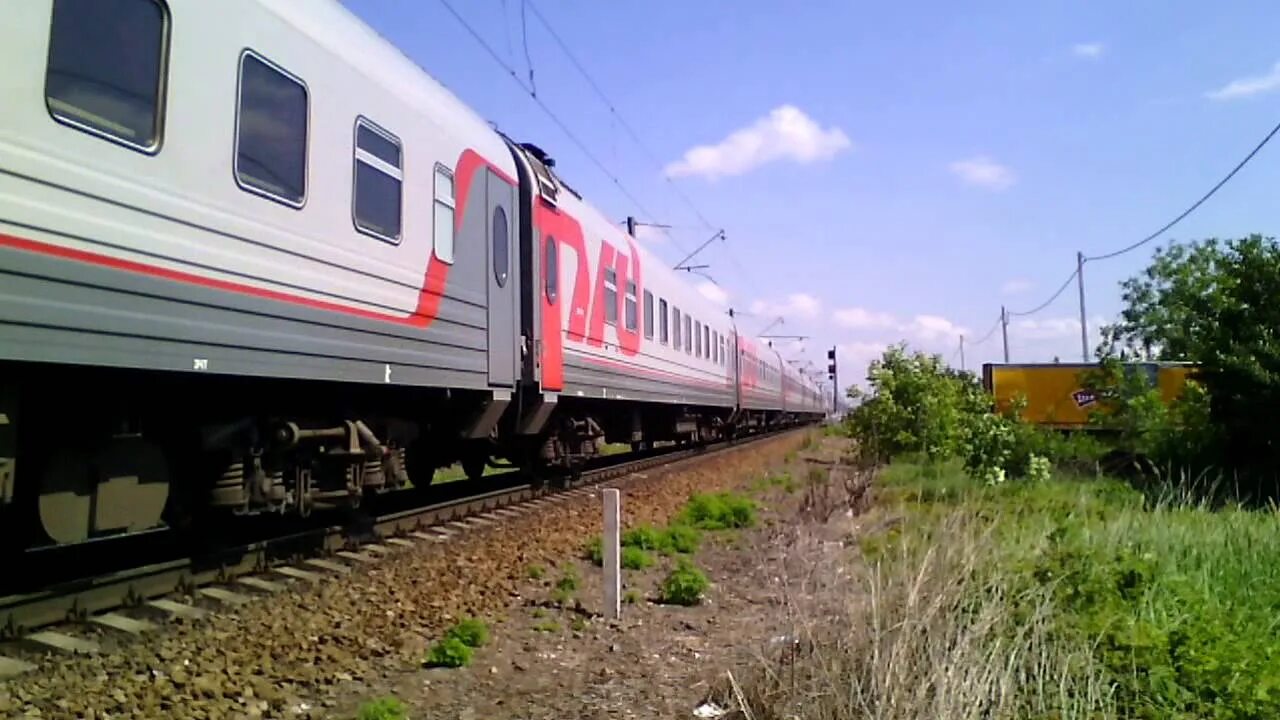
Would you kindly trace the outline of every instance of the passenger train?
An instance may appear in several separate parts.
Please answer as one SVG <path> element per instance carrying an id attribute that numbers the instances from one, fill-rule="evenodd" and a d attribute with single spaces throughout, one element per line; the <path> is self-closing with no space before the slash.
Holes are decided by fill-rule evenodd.
<path id="1" fill-rule="evenodd" d="M 692 443 L 817 419 L 824 413 L 818 389 L 766 344 L 743 335 L 731 318 L 562 180 L 545 151 L 499 132 L 335 0 L 0 0 L 0 467 L 0 521 L 6 548 L 63 545 L 250 513 L 309 514 L 314 508 L 355 505 L 367 494 L 429 483 L 436 469 L 460 462 L 472 478 L 493 465 L 525 469 L 573 468 L 611 441 L 642 449 L 658 442 Z"/>

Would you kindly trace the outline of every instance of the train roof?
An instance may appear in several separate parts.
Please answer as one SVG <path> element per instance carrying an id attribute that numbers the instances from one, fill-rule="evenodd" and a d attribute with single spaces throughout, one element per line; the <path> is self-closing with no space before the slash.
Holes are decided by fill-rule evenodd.
<path id="1" fill-rule="evenodd" d="M 417 109 L 423 121 L 440 123 L 444 128 L 458 133 L 490 162 L 514 174 L 514 162 L 504 141 L 488 122 L 429 72 L 410 58 L 398 47 L 337 0 L 312 0 L 308 2 L 293 0 L 258 0 L 260 5 L 350 67 L 365 75 L 369 82 L 390 89 L 403 101 Z"/>

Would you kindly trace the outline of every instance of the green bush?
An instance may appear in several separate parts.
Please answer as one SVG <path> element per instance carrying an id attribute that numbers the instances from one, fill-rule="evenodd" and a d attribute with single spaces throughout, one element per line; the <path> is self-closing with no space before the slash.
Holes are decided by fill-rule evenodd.
<path id="1" fill-rule="evenodd" d="M 660 600 L 665 603 L 687 606 L 695 605 L 700 602 L 702 594 L 709 586 L 709 582 L 704 574 L 686 559 L 680 557 L 675 568 L 671 570 L 662 583 L 660 590 Z"/>
<path id="2" fill-rule="evenodd" d="M 407 710 L 404 704 L 394 697 L 386 697 L 362 704 L 358 711 L 357 720 L 407 720 Z"/>
<path id="3" fill-rule="evenodd" d="M 662 531 L 651 526 L 641 525 L 622 533 L 620 540 L 621 545 L 625 547 L 632 547 L 642 550 L 658 551 L 663 549 L 665 542 Z"/>
<path id="4" fill-rule="evenodd" d="M 685 554 L 691 554 L 696 552 L 700 543 L 701 535 L 698 529 L 687 525 L 673 524 L 664 531 L 664 538 L 661 550 L 664 554 L 676 553 Z"/>
<path id="5" fill-rule="evenodd" d="M 858 402 L 847 418 L 853 435 L 858 438 L 861 451 L 877 459 L 886 460 L 908 453 L 920 453 L 931 462 L 939 462 L 958 454 L 965 423 L 969 417 L 990 408 L 990 401 L 972 374 L 959 372 L 947 367 L 940 356 L 907 351 L 905 345 L 896 345 L 887 349 L 881 357 L 870 364 L 867 377 L 872 391 L 868 394 L 855 387 L 850 392 L 850 398 Z"/>
<path id="6" fill-rule="evenodd" d="M 567 604 L 579 587 L 580 581 L 575 567 L 569 566 L 561 577 L 555 583 L 553 594 L 553 599 L 562 605 Z"/>
<path id="7" fill-rule="evenodd" d="M 679 524 L 705 530 L 717 530 L 752 527 L 756 521 L 757 506 L 752 499 L 729 492 L 720 493 L 701 493 L 692 495 L 679 517 Z"/>
<path id="8" fill-rule="evenodd" d="M 588 543 L 583 552 L 583 557 L 599 567 L 603 562 L 603 541 L 601 537 L 596 536 Z"/>
<path id="9" fill-rule="evenodd" d="M 642 570 L 652 565 L 654 561 L 653 556 L 648 552 L 637 547 L 631 546 L 621 548 L 620 565 L 624 568 L 630 570 Z"/>
<path id="10" fill-rule="evenodd" d="M 445 667 L 454 668 L 469 665 L 473 656 L 473 649 L 459 638 L 451 636 L 447 636 L 432 647 L 429 652 L 425 664 L 429 667 Z"/>
<path id="11" fill-rule="evenodd" d="M 447 636 L 456 638 L 468 646 L 474 648 L 480 647 L 487 642 L 489 635 L 488 628 L 483 621 L 473 618 L 464 618 L 447 632 Z"/>

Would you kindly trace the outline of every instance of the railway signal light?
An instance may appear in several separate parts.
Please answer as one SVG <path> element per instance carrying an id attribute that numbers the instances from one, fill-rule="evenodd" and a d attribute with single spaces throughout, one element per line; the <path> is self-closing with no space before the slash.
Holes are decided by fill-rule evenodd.
<path id="1" fill-rule="evenodd" d="M 836 370 L 836 349 L 832 348 L 827 353 L 829 361 L 828 368 L 828 377 L 835 380 Z"/>

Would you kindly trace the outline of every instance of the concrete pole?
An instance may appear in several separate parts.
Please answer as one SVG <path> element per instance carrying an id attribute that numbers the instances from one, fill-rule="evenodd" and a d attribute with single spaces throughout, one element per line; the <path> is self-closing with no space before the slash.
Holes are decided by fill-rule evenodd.
<path id="1" fill-rule="evenodd" d="M 962 333 L 959 337 L 959 351 L 961 368 L 962 372 L 966 370 L 965 364 L 964 345 L 964 336 Z"/>
<path id="2" fill-rule="evenodd" d="M 608 488 L 603 490 L 604 511 L 603 556 L 604 580 L 604 614 L 611 619 L 620 619 L 621 601 L 620 545 L 620 493 L 618 489 Z"/>
<path id="3" fill-rule="evenodd" d="M 1010 360 L 1009 355 L 1009 350 L 1007 329 L 1008 325 L 1008 316 L 1007 309 L 1002 305 L 1001 312 L 1001 318 L 1003 345 L 1003 351 L 1004 363 L 1008 364 Z"/>
<path id="4" fill-rule="evenodd" d="M 1082 362 L 1089 362 L 1088 335 L 1086 320 L 1085 297 L 1083 274 L 1084 258 L 1083 253 L 1078 251 L 1077 256 L 1078 267 L 1077 268 L 1077 273 L 1079 296 L 1079 306 L 1081 331 L 1082 353 Z"/>

